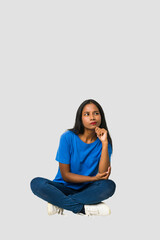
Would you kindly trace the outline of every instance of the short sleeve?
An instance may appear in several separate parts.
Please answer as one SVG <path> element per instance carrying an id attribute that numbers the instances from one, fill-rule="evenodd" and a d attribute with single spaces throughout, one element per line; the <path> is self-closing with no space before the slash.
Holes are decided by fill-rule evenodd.
<path id="1" fill-rule="evenodd" d="M 108 149 L 109 159 L 111 162 L 112 149 L 110 142 L 108 145 Z"/>
<path id="2" fill-rule="evenodd" d="M 62 134 L 60 138 L 59 145 L 56 156 L 56 160 L 61 163 L 68 164 L 70 164 L 70 147 L 67 141 L 66 136 L 65 134 Z"/>

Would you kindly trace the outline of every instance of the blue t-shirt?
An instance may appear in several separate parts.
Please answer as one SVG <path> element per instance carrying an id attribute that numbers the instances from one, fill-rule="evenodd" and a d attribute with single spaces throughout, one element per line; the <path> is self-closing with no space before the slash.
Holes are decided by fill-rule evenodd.
<path id="1" fill-rule="evenodd" d="M 102 147 L 102 143 L 97 136 L 97 139 L 92 143 L 88 144 L 84 142 L 80 139 L 78 135 L 77 135 L 71 131 L 68 130 L 61 135 L 59 145 L 56 156 L 56 160 L 61 163 L 68 164 L 70 164 L 70 172 L 81 175 L 90 176 L 95 176 L 98 172 L 98 167 L 101 156 Z M 57 182 L 62 183 L 66 186 L 75 189 L 80 189 L 84 186 L 91 182 L 79 183 L 69 183 L 63 180 L 60 170 L 58 167 L 58 171 L 54 180 L 53 181 Z M 109 159 L 111 160 L 112 149 L 110 143 L 108 143 L 108 147 Z"/>

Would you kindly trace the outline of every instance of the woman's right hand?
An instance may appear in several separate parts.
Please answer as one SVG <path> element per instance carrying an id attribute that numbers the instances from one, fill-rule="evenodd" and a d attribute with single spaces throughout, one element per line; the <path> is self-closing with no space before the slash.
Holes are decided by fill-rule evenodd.
<path id="1" fill-rule="evenodd" d="M 108 171 L 103 173 L 98 173 L 95 177 L 95 181 L 100 180 L 105 180 L 109 178 L 111 171 L 111 167 L 108 167 Z"/>

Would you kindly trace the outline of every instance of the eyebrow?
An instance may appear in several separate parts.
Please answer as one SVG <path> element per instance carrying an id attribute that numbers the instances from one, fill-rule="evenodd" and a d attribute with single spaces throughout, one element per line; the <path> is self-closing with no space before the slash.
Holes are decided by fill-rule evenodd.
<path id="1" fill-rule="evenodd" d="M 96 111 L 92 111 L 95 112 L 100 112 L 98 110 Z M 88 110 L 87 112 L 83 112 L 85 113 L 89 113 Z"/>

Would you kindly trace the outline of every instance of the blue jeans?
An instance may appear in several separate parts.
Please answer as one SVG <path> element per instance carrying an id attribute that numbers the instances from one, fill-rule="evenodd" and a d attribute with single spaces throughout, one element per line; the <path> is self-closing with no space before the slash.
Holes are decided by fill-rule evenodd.
<path id="1" fill-rule="evenodd" d="M 50 203 L 59 207 L 74 212 L 72 213 L 77 213 L 84 212 L 84 205 L 92 204 L 96 204 L 110 197 L 114 194 L 116 186 L 116 185 L 113 181 L 109 179 L 105 180 L 99 180 L 88 184 L 83 188 L 79 190 L 72 189 L 68 187 L 61 183 L 55 182 L 41 177 L 37 177 L 32 180 L 30 184 L 32 192 L 37 196 L 42 199 Z"/>

